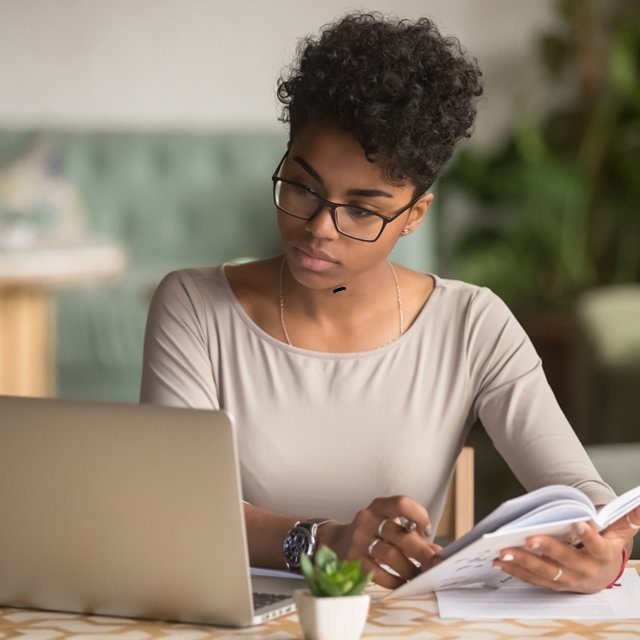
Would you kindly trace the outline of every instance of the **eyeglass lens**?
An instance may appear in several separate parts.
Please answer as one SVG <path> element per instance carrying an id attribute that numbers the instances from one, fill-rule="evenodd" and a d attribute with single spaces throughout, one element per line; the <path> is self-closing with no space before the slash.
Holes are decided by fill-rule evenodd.
<path id="1" fill-rule="evenodd" d="M 300 186 L 284 182 L 278 181 L 275 186 L 275 202 L 277 206 L 290 215 L 304 219 L 309 219 L 318 211 L 322 202 L 315 194 Z M 380 217 L 368 213 L 356 207 L 338 206 L 335 210 L 336 221 L 339 232 L 364 240 L 376 239 L 384 223 Z"/>

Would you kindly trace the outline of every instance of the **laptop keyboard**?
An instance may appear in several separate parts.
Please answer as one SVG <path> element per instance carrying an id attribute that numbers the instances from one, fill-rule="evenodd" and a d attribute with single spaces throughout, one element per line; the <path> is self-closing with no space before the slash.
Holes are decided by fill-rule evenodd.
<path id="1" fill-rule="evenodd" d="M 289 594 L 279 594 L 269 593 L 253 592 L 253 598 L 254 610 L 258 610 L 260 609 L 278 602 L 293 597 Z"/>

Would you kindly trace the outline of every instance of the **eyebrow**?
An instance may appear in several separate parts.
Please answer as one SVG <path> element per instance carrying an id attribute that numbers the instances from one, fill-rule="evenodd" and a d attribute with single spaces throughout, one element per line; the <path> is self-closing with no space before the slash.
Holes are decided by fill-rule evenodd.
<path id="1" fill-rule="evenodd" d="M 387 192 L 377 189 L 350 189 L 347 193 L 347 195 L 370 197 L 384 197 L 393 198 L 393 195 Z M 321 184 L 324 184 L 323 180 L 316 170 L 302 158 L 298 156 L 291 158 L 295 161 L 308 173 L 317 181 Z"/>

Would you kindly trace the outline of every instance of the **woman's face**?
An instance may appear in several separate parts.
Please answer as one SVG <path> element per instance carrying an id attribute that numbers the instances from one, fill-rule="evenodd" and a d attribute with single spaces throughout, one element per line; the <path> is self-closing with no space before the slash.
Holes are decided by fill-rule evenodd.
<path id="1" fill-rule="evenodd" d="M 338 203 L 351 205 L 388 215 L 404 207 L 412 200 L 414 185 L 409 183 L 402 187 L 394 186 L 383 177 L 381 164 L 368 162 L 358 141 L 348 133 L 331 125 L 315 123 L 302 128 L 294 138 L 280 173 L 281 177 L 301 184 L 327 200 Z M 278 224 L 289 269 L 299 284 L 315 289 L 328 289 L 343 283 L 360 279 L 368 271 L 374 272 L 387 258 L 404 229 L 415 230 L 422 220 L 433 197 L 430 193 L 386 226 L 376 242 L 363 242 L 340 234 L 335 227 L 328 207 L 324 207 L 311 221 L 293 217 L 278 210 Z M 327 260 L 314 259 L 320 252 Z M 354 195 L 354 191 L 368 192 Z"/>

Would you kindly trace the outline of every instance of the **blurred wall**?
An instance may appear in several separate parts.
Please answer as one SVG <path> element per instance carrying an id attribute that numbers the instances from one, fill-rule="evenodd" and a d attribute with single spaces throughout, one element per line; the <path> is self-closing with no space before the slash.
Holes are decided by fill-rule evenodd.
<path id="1" fill-rule="evenodd" d="M 536 33 L 553 22 L 551 0 L 390 0 L 351 5 L 337 0 L 302 2 L 275 0 L 268 2 L 223 2 L 213 0 L 0 0 L 0 126 L 42 125 L 81 127 L 169 127 L 194 128 L 223 126 L 277 129 L 279 108 L 274 95 L 275 80 L 293 55 L 297 39 L 351 9 L 375 9 L 405 17 L 429 16 L 448 34 L 456 35 L 478 59 L 486 78 L 486 93 L 474 138 L 476 144 L 490 144 L 505 128 L 515 105 L 522 100 L 541 101 L 533 54 Z"/>

